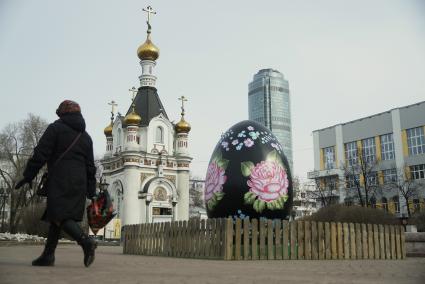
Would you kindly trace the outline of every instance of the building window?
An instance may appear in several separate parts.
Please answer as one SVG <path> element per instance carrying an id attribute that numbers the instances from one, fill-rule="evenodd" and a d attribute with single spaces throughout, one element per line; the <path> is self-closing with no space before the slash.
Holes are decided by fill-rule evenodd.
<path id="1" fill-rule="evenodd" d="M 388 211 L 388 203 L 386 198 L 384 197 L 383 196 L 381 200 L 382 204 L 382 208 L 386 211 Z"/>
<path id="2" fill-rule="evenodd" d="M 362 141 L 362 150 L 363 158 L 366 163 L 370 163 L 375 161 L 376 155 L 376 149 L 374 136 L 370 138 L 364 139 Z"/>
<path id="3" fill-rule="evenodd" d="M 415 180 L 418 179 L 425 179 L 425 164 L 422 164 L 418 165 L 410 166 L 411 178 Z"/>
<path id="4" fill-rule="evenodd" d="M 345 197 L 344 202 L 345 206 L 353 206 L 353 199 L 350 197 L 346 198 Z"/>
<path id="5" fill-rule="evenodd" d="M 357 150 L 357 145 L 356 141 L 354 141 L 345 144 L 345 153 L 346 161 L 349 166 L 352 166 L 357 164 L 357 159 L 358 155 Z"/>
<path id="6" fill-rule="evenodd" d="M 325 169 L 333 169 L 335 166 L 335 155 L 334 146 L 330 147 L 328 147 L 323 149 L 324 155 L 325 165 Z"/>
<path id="7" fill-rule="evenodd" d="M 423 127 L 417 127 L 415 128 L 408 129 L 406 130 L 407 134 L 407 138 L 408 150 L 409 155 L 413 155 L 424 154 L 425 152 L 425 142 L 424 131 Z"/>
<path id="8" fill-rule="evenodd" d="M 351 175 L 351 174 L 346 176 L 346 188 L 352 188 L 356 187 L 359 183 L 359 177 L 358 173 L 357 175 Z"/>
<path id="9" fill-rule="evenodd" d="M 383 180 L 384 184 L 388 184 L 397 182 L 397 171 L 394 167 L 394 169 L 387 169 L 382 171 L 383 176 Z"/>
<path id="10" fill-rule="evenodd" d="M 395 158 L 394 149 L 393 134 L 391 133 L 389 134 L 382 135 L 380 136 L 381 146 L 381 156 L 382 160 L 392 160 Z"/>
<path id="11" fill-rule="evenodd" d="M 156 132 L 156 143 L 162 143 L 160 144 L 164 143 L 163 140 L 163 128 L 161 127 L 157 127 Z"/>
<path id="12" fill-rule="evenodd" d="M 400 213 L 399 197 L 398 196 L 394 196 L 392 200 L 394 204 L 395 212 L 396 213 Z"/>
<path id="13" fill-rule="evenodd" d="M 378 184 L 378 177 L 377 172 L 371 172 L 367 175 L 366 179 L 367 181 L 367 185 L 370 186 L 377 186 Z"/>

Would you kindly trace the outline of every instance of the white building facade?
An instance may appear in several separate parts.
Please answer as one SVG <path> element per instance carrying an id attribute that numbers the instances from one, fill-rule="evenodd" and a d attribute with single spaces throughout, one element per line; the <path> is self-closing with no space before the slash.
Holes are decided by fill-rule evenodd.
<path id="1" fill-rule="evenodd" d="M 366 160 L 376 164 L 371 173 L 369 183 L 381 188 L 380 193 L 369 196 L 371 205 L 384 209 L 401 217 L 406 215 L 408 206 L 411 212 L 425 210 L 425 101 L 419 103 L 398 108 L 356 120 L 313 131 L 314 157 L 314 171 L 308 173 L 308 178 L 328 184 L 337 185 L 336 196 L 340 203 L 353 204 L 353 198 L 356 194 L 351 181 L 347 178 L 345 169 L 358 164 L 360 155 Z M 387 185 L 400 182 L 400 178 L 412 180 L 415 184 L 416 190 L 407 203 L 399 191 Z M 360 175 L 360 185 L 365 184 Z M 404 178 L 399 175 L 400 171 L 404 172 Z"/>

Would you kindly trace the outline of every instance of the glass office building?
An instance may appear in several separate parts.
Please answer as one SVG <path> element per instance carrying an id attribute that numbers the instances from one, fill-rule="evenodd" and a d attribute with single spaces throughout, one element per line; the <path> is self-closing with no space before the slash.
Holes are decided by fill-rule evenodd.
<path id="1" fill-rule="evenodd" d="M 277 137 L 284 149 L 284 152 L 287 158 L 292 171 L 293 169 L 292 140 L 291 120 L 290 101 L 289 87 L 288 82 L 284 77 L 283 74 L 276 70 L 270 69 L 263 69 L 254 75 L 253 81 L 249 83 L 248 104 L 249 119 L 261 123 L 271 130 L 273 134 Z"/>

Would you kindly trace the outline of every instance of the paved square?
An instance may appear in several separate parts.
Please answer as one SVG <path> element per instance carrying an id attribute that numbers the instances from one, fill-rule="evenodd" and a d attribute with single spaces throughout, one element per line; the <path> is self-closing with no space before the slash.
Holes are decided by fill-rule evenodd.
<path id="1" fill-rule="evenodd" d="M 85 268 L 82 259 L 83 255 L 80 247 L 73 245 L 60 245 L 57 250 L 55 267 L 31 267 L 31 260 L 38 257 L 43 247 L 39 246 L 20 246 L 0 247 L 0 283 L 38 284 L 81 283 L 184 283 L 209 283 L 213 284 L 236 283 L 250 284 L 255 283 L 383 283 L 425 283 L 425 258 L 409 258 L 405 260 L 391 260 L 387 261 L 373 260 L 343 261 L 222 261 L 140 256 L 122 254 L 122 247 L 106 247 L 102 246 L 97 249 L 96 262 L 89 268 Z"/>

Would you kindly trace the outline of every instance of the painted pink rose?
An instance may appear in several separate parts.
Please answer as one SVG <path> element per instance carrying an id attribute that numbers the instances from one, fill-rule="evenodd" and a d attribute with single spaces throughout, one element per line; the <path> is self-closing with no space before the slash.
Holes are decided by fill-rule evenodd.
<path id="1" fill-rule="evenodd" d="M 223 175 L 225 174 L 225 170 L 221 168 L 214 162 L 210 163 L 207 170 L 207 174 L 205 184 L 205 201 L 207 201 L 211 199 L 214 193 L 223 191 L 223 185 L 226 181 L 227 180 L 227 176 Z"/>
<path id="2" fill-rule="evenodd" d="M 267 161 L 263 161 L 257 164 L 251 171 L 250 179 L 246 182 L 250 188 L 249 190 L 257 196 L 259 200 L 266 202 L 271 202 L 287 194 L 289 184 L 287 174 L 284 168 L 276 162 Z"/>

